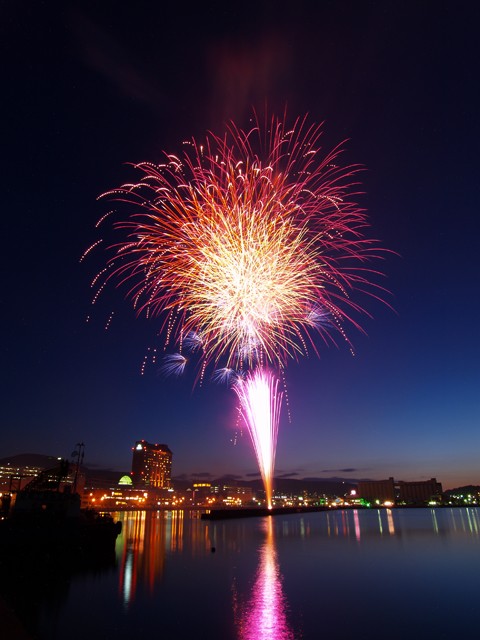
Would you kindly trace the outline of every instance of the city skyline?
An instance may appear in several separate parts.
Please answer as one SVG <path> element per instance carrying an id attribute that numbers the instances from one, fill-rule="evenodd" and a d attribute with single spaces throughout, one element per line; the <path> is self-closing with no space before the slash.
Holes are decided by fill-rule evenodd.
<path id="1" fill-rule="evenodd" d="M 231 474 L 248 479 L 259 475 L 247 432 L 241 433 L 233 390 L 209 380 L 197 386 L 193 370 L 178 378 L 164 377 L 152 360 L 140 375 L 145 357 L 164 348 L 154 321 L 136 318 L 121 292 L 111 288 L 96 309 L 90 306 L 90 282 L 101 262 L 91 256 L 79 265 L 81 253 L 96 239 L 95 223 L 106 210 L 96 199 L 103 192 L 133 178 L 128 162 L 161 162 L 163 151 L 181 153 L 183 139 L 201 138 L 208 129 L 220 134 L 227 119 L 244 126 L 253 108 L 268 103 L 270 110 L 323 123 L 325 151 L 346 139 L 344 163 L 363 163 L 361 204 L 368 210 L 372 235 L 393 252 L 382 265 L 390 308 L 374 301 L 364 305 L 373 317 L 357 318 L 367 333 L 349 332 L 356 356 L 339 340 L 338 348 L 319 345 L 319 355 L 290 363 L 285 371 L 289 412 L 284 405 L 279 431 L 275 476 L 283 477 L 440 478 L 444 488 L 480 483 L 479 343 L 476 335 L 480 320 L 476 183 L 479 101 L 475 87 L 477 53 L 473 14 L 467 5 L 445 8 L 429 2 L 402 6 L 349 3 L 300 3 L 293 14 L 261 5 L 252 13 L 234 8 L 204 14 L 199 7 L 184 17 L 174 7 L 146 12 L 70 2 L 59 11 L 28 5 L 4 8 L 3 40 L 7 98 L 1 108 L 6 131 L 4 274 L 2 327 L 3 353 L 0 459 L 26 450 L 67 457 L 79 441 L 85 442 L 86 464 L 128 469 L 131 446 L 138 436 L 150 442 L 167 442 L 174 455 L 173 475 Z"/>
<path id="2" fill-rule="evenodd" d="M 65 459 L 50 455 L 31 453 L 20 453 L 0 459 L 0 467 L 10 478 L 10 474 L 18 480 L 28 479 L 35 476 L 39 470 L 57 468 Z M 137 474 L 133 469 L 136 449 L 140 442 L 149 448 L 157 448 L 168 450 L 170 467 L 173 456 L 167 445 L 149 444 L 145 440 L 135 441 L 135 446 L 131 448 L 132 454 L 132 460 L 130 464 L 121 469 L 112 469 L 111 465 L 103 468 L 81 464 L 82 472 L 89 476 L 104 475 L 114 482 L 113 478 L 117 477 L 119 484 L 125 484 L 124 480 L 127 476 L 133 482 Z M 200 477 L 193 474 L 184 474 L 180 475 L 170 474 L 170 469 L 168 473 L 169 482 L 171 481 L 182 484 L 190 482 L 230 482 L 237 483 L 254 482 L 262 487 L 262 480 L 259 474 L 253 474 L 256 478 L 241 478 L 227 474 L 220 476 L 206 472 L 202 473 Z M 326 483 L 353 485 L 364 482 L 375 484 L 393 480 L 392 476 L 374 480 L 366 477 L 347 478 L 343 476 L 335 476 L 319 478 L 299 478 L 287 476 L 276 476 L 275 480 L 284 486 L 285 481 L 293 480 L 296 486 L 305 481 L 306 485 L 325 482 Z M 417 480 L 413 478 L 401 478 L 399 482 L 416 483 L 423 483 L 431 480 Z M 76 464 L 76 457 L 72 454 L 71 459 L 66 461 L 70 464 L 70 471 L 74 471 Z M 146 486 L 146 482 L 137 478 L 136 483 L 140 486 Z"/>

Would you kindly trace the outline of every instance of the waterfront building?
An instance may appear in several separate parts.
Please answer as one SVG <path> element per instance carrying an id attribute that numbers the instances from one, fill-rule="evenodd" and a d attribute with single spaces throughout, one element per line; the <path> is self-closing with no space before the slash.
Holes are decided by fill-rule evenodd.
<path id="1" fill-rule="evenodd" d="M 167 445 L 163 444 L 152 444 L 142 440 L 136 442 L 133 449 L 132 466 L 132 479 L 134 486 L 142 486 L 158 488 L 170 488 L 171 482 L 172 453 Z"/>
<path id="2" fill-rule="evenodd" d="M 436 478 L 431 478 L 430 480 L 424 481 L 416 481 L 412 482 L 398 481 L 396 485 L 398 502 L 408 505 L 411 504 L 415 505 L 424 504 L 430 501 L 441 501 L 442 487 L 441 483 L 437 482 Z"/>
<path id="3" fill-rule="evenodd" d="M 0 465 L 0 493 L 15 493 L 23 490 L 30 486 L 32 488 L 40 478 L 45 486 L 49 484 L 63 491 L 66 485 L 71 489 L 75 479 L 73 469 L 67 465 L 63 467 L 64 470 L 59 481 L 59 471 L 62 464 L 62 459 L 44 456 L 37 456 L 45 459 L 44 463 L 40 465 L 17 464 L 9 462 L 5 464 Z M 84 477 L 79 474 L 78 479 L 83 481 Z M 18 456 L 19 458 L 28 456 Z M 30 457 L 34 457 L 33 453 Z"/>
<path id="4" fill-rule="evenodd" d="M 209 506 L 215 505 L 240 506 L 251 504 L 254 498 L 254 493 L 252 487 L 245 486 L 213 485 L 207 482 L 193 483 L 192 488 L 187 490 L 190 496 L 189 500 L 190 504 L 198 506 L 200 505 Z"/>
<path id="5" fill-rule="evenodd" d="M 43 467 L 36 466 L 18 465 L 8 463 L 0 466 L 0 491 L 6 491 L 8 492 L 21 490 L 30 482 L 35 478 L 43 471 Z"/>
<path id="6" fill-rule="evenodd" d="M 373 503 L 389 506 L 396 504 L 403 505 L 423 505 L 433 500 L 437 502 L 441 502 L 442 486 L 435 478 L 425 481 L 415 481 L 411 482 L 403 481 L 395 481 L 392 476 L 387 480 L 372 480 L 360 481 L 358 485 L 358 493 L 360 497 Z"/>
<path id="7" fill-rule="evenodd" d="M 359 482 L 358 487 L 358 493 L 361 498 L 375 503 L 382 504 L 388 503 L 395 504 L 395 485 L 393 477 L 391 477 L 385 480 L 364 480 Z"/>

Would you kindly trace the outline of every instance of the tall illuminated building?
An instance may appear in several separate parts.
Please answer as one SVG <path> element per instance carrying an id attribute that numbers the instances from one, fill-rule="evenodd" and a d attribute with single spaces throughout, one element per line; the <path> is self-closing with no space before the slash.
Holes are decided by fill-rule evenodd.
<path id="1" fill-rule="evenodd" d="M 153 444 L 149 443 L 144 440 L 136 441 L 133 449 L 132 466 L 132 479 L 135 486 L 148 486 L 158 488 L 169 488 L 171 484 L 171 475 L 172 453 L 167 445 L 163 444 Z"/>

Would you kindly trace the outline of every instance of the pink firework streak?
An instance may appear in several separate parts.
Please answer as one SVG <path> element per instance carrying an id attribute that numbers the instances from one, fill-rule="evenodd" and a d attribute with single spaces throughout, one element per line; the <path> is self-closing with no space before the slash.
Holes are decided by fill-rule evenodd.
<path id="1" fill-rule="evenodd" d="M 239 378 L 233 387 L 240 403 L 240 410 L 247 426 L 255 452 L 266 493 L 267 508 L 272 509 L 273 477 L 279 420 L 283 394 L 278 391 L 278 381 L 271 372 L 261 368 L 247 374 L 245 379 Z"/>
<path id="2" fill-rule="evenodd" d="M 250 130 L 241 130 L 232 123 L 223 137 L 208 133 L 203 144 L 191 140 L 181 156 L 166 154 L 162 164 L 144 162 L 135 166 L 141 178 L 103 195 L 128 211 L 123 219 L 110 210 L 107 217 L 121 238 L 109 248 L 110 258 L 93 280 L 93 304 L 110 281 L 127 286 L 127 293 L 139 315 L 160 319 L 160 329 L 165 337 L 165 349 L 177 350 L 167 355 L 162 371 L 178 376 L 192 358 L 200 363 L 198 377 L 201 383 L 210 364 L 217 379 L 236 380 L 233 385 L 254 446 L 267 495 L 267 504 L 271 506 L 275 451 L 282 398 L 274 371 L 283 371 L 288 361 L 317 352 L 318 335 L 326 343 L 335 342 L 335 333 L 351 347 L 345 325 L 361 328 L 354 316 L 364 311 L 351 297 L 356 290 L 381 300 L 383 289 L 371 281 L 379 273 L 369 267 L 370 262 L 382 256 L 377 241 L 364 236 L 368 225 L 365 213 L 356 203 L 358 166 L 339 166 L 340 146 L 325 154 L 320 144 L 321 127 L 307 123 L 307 118 L 297 119 L 291 128 L 275 117 L 261 124 L 257 120 Z M 98 247 L 100 239 L 89 248 Z"/>

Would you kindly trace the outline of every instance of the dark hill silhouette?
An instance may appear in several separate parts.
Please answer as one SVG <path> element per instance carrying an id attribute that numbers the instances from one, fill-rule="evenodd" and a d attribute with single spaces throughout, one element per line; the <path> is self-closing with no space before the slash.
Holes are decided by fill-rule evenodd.
<path id="1" fill-rule="evenodd" d="M 13 467 L 37 467 L 45 469 L 52 468 L 58 465 L 58 459 L 57 457 L 33 453 L 24 453 L 2 458 L 0 460 L 0 466 L 5 466 L 9 465 Z"/>

